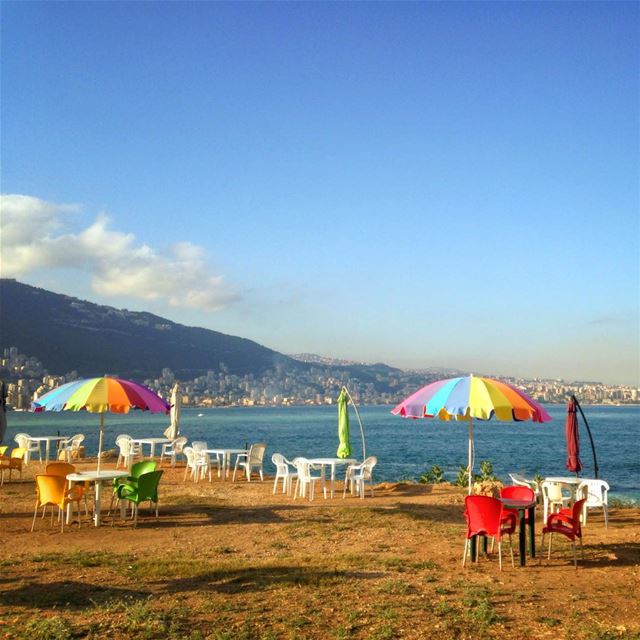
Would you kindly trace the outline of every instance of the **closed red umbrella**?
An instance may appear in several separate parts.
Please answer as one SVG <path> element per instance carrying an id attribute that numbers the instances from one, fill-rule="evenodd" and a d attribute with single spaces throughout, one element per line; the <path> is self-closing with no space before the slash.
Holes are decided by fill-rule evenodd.
<path id="1" fill-rule="evenodd" d="M 579 473 L 582 469 L 582 464 L 579 457 L 579 439 L 576 400 L 572 397 L 568 403 L 565 436 L 566 434 L 567 452 L 568 456 L 566 466 L 569 471 Z"/>

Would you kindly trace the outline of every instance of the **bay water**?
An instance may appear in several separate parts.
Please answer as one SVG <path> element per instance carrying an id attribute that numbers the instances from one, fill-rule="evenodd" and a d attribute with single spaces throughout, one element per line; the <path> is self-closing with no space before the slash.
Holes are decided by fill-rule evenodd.
<path id="1" fill-rule="evenodd" d="M 205 440 L 210 447 L 242 447 L 253 442 L 268 443 L 266 471 L 272 474 L 271 453 L 280 452 L 290 459 L 298 455 L 310 457 L 335 456 L 337 447 L 337 408 L 333 406 L 182 408 L 180 432 L 191 440 Z M 431 419 L 409 420 L 390 414 L 391 406 L 358 407 L 365 430 L 367 455 L 378 456 L 378 465 L 374 472 L 375 482 L 414 480 L 434 464 L 444 468 L 445 480 L 454 480 L 458 466 L 467 464 L 468 427 L 465 423 L 449 423 Z M 474 421 L 476 472 L 481 460 L 491 460 L 496 476 L 508 482 L 508 472 L 517 472 L 529 477 L 538 474 L 545 476 L 571 475 L 565 468 L 567 454 L 564 434 L 566 411 L 565 405 L 546 405 L 553 419 L 551 423 Z M 611 485 L 611 496 L 640 501 L 640 406 L 583 406 L 594 438 L 600 477 Z M 31 435 L 71 435 L 84 432 L 87 455 L 96 455 L 98 445 L 99 415 L 82 412 L 45 412 L 37 414 L 13 411 L 7 414 L 8 426 L 5 443 L 13 442 L 15 433 L 25 432 Z M 104 449 L 115 448 L 115 436 L 126 433 L 134 437 L 159 437 L 170 422 L 167 416 L 135 411 L 125 415 L 106 413 Z M 580 419 L 582 477 L 594 477 L 593 457 L 587 434 Z M 350 407 L 351 441 L 354 457 L 362 459 L 362 447 L 359 426 L 352 407 Z"/>

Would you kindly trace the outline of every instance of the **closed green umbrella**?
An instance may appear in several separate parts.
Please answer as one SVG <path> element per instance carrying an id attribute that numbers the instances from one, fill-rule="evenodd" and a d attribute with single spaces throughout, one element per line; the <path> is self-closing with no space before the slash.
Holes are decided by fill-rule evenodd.
<path id="1" fill-rule="evenodd" d="M 338 410 L 338 427 L 339 445 L 337 451 L 337 457 L 342 458 L 349 458 L 351 455 L 351 451 L 349 427 L 348 402 L 348 396 L 345 388 L 343 387 L 337 400 Z"/>

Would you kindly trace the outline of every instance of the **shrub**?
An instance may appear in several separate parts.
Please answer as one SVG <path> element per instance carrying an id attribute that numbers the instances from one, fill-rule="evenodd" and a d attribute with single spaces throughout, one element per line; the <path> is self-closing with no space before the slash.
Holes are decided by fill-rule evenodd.
<path id="1" fill-rule="evenodd" d="M 438 484 L 443 482 L 443 471 L 441 467 L 437 465 L 433 465 L 432 467 L 420 476 L 419 482 L 425 484 Z"/>

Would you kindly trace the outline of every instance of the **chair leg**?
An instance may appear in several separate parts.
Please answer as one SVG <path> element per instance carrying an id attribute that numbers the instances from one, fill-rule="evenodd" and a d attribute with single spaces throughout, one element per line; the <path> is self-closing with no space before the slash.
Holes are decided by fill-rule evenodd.
<path id="1" fill-rule="evenodd" d="M 512 536 L 510 533 L 509 535 L 510 551 L 512 566 L 512 568 L 515 568 L 514 557 L 512 540 Z"/>
<path id="2" fill-rule="evenodd" d="M 542 535 L 540 547 L 540 551 L 538 555 L 539 559 L 539 564 L 541 564 L 544 551 L 544 547 L 545 535 L 547 535 L 543 533 Z"/>
<path id="3" fill-rule="evenodd" d="M 608 506 L 605 504 L 603 504 L 604 517 L 605 523 L 605 528 L 608 528 Z"/>
<path id="4" fill-rule="evenodd" d="M 501 544 L 501 540 L 498 541 L 498 545 L 499 565 L 499 570 L 502 571 L 502 559 Z"/>
<path id="5" fill-rule="evenodd" d="M 550 557 L 552 545 L 552 533 L 550 533 L 549 536 L 549 543 L 548 558 L 550 561 Z"/>
<path id="6" fill-rule="evenodd" d="M 278 479 L 278 475 L 276 474 L 273 487 L 272 494 L 275 494 L 276 492 Z M 283 482 L 283 487 L 284 485 L 284 480 Z"/>
<path id="7" fill-rule="evenodd" d="M 577 563 L 576 546 L 575 541 L 576 540 L 572 541 L 572 547 L 574 560 L 574 564 L 576 571 L 577 569 Z"/>
<path id="8" fill-rule="evenodd" d="M 38 503 L 36 500 L 36 505 L 34 511 L 34 515 L 32 523 L 31 531 L 32 533 L 34 529 L 37 512 L 38 507 Z"/>

